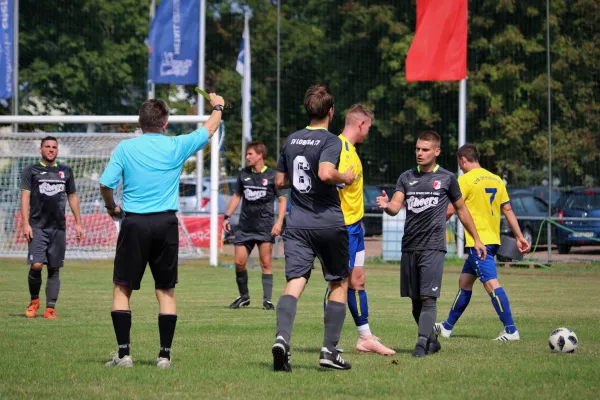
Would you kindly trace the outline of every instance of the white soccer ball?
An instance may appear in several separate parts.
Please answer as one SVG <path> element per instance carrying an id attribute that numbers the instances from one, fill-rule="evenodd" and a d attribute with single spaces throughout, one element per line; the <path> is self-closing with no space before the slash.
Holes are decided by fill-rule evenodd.
<path id="1" fill-rule="evenodd" d="M 549 346 L 552 352 L 573 353 L 578 345 L 578 339 L 576 334 L 572 330 L 563 327 L 555 330 L 550 334 L 549 341 Z"/>

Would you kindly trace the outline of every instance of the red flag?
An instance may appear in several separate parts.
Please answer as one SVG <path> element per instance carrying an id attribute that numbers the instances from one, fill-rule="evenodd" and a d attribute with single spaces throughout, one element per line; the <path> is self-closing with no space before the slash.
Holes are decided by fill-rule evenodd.
<path id="1" fill-rule="evenodd" d="M 417 0 L 417 21 L 415 35 L 406 59 L 406 80 L 410 82 L 415 81 L 451 81 L 466 78 L 467 72 L 467 0 Z"/>

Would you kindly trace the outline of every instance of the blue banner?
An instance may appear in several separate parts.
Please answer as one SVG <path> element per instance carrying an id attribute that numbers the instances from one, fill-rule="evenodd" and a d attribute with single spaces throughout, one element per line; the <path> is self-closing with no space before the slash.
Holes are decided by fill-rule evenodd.
<path id="1" fill-rule="evenodd" d="M 0 99 L 8 99 L 12 98 L 13 82 L 13 12 L 13 0 L 0 0 Z"/>
<path id="2" fill-rule="evenodd" d="M 155 83 L 192 84 L 198 84 L 199 42 L 199 0 L 161 0 L 157 8 L 155 17 L 150 30 L 150 49 L 151 53 L 150 78 Z"/>

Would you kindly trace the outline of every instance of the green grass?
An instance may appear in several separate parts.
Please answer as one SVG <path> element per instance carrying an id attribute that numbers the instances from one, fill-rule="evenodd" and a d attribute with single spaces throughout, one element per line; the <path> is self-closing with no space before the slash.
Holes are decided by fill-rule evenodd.
<path id="1" fill-rule="evenodd" d="M 69 262 L 61 272 L 62 287 L 55 321 L 39 318 L 27 320 L 22 316 L 28 302 L 27 268 L 21 260 L 0 260 L 0 290 L 2 302 L 0 313 L 0 398 L 112 399 L 187 398 L 299 399 L 388 398 L 468 399 L 475 398 L 553 398 L 586 399 L 598 398 L 600 361 L 600 264 L 555 265 L 552 270 L 500 269 L 501 280 L 507 291 L 522 339 L 519 343 L 497 343 L 490 340 L 500 332 L 502 327 L 483 288 L 476 287 L 469 308 L 455 328 L 455 337 L 442 340 L 442 352 L 424 359 L 413 359 L 410 355 L 416 339 L 416 326 L 412 318 L 410 300 L 399 298 L 399 266 L 390 264 L 369 265 L 367 272 L 371 327 L 384 343 L 396 349 L 398 354 L 392 357 L 356 353 L 354 349 L 356 335 L 353 321 L 348 313 L 340 346 L 346 349 L 345 358 L 354 365 L 351 371 L 322 370 L 317 366 L 318 352 L 322 342 L 322 297 L 325 285 L 318 268 L 300 302 L 292 339 L 292 374 L 272 372 L 271 346 L 274 339 L 275 313 L 262 311 L 260 270 L 249 270 L 252 304 L 248 309 L 230 310 L 225 307 L 237 296 L 233 269 L 210 268 L 205 261 L 187 262 L 181 266 L 177 294 L 179 319 L 173 349 L 174 369 L 159 370 L 153 365 L 158 351 L 157 306 L 149 270 L 140 290 L 133 295 L 132 355 L 135 363 L 134 369 L 110 369 L 103 366 L 116 346 L 110 315 L 112 266 L 110 262 Z M 578 334 L 581 344 L 574 355 L 554 354 L 548 350 L 548 336 L 553 329 L 566 325 Z M 445 318 L 454 296 L 460 271 L 457 261 L 446 267 L 437 320 Z M 275 302 L 285 285 L 280 260 L 275 267 Z"/>

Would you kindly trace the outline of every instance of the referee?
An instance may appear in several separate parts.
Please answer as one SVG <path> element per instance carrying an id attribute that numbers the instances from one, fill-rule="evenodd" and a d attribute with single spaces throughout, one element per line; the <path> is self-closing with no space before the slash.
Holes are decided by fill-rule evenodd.
<path id="1" fill-rule="evenodd" d="M 210 93 L 210 101 L 213 111 L 204 126 L 186 135 L 168 137 L 163 135 L 168 123 L 169 109 L 165 101 L 153 99 L 145 102 L 139 112 L 139 125 L 144 134 L 138 137 L 121 142 L 115 149 L 100 180 L 100 189 L 108 215 L 117 218 L 123 217 L 116 250 L 113 279 L 114 289 L 111 315 L 118 345 L 118 353 L 105 366 L 133 367 L 133 362 L 130 353 L 130 342 L 131 314 L 129 301 L 133 290 L 138 290 L 148 263 L 155 282 L 156 295 L 159 303 L 158 321 L 160 337 L 160 351 L 156 362 L 157 368 L 171 368 L 171 347 L 177 319 L 174 289 L 178 279 L 178 259 L 179 241 L 177 212 L 178 206 L 178 191 L 182 166 L 189 157 L 205 146 L 220 124 L 224 105 L 223 97 Z M 115 205 L 113 192 L 121 178 L 123 182 L 123 206 Z"/>

